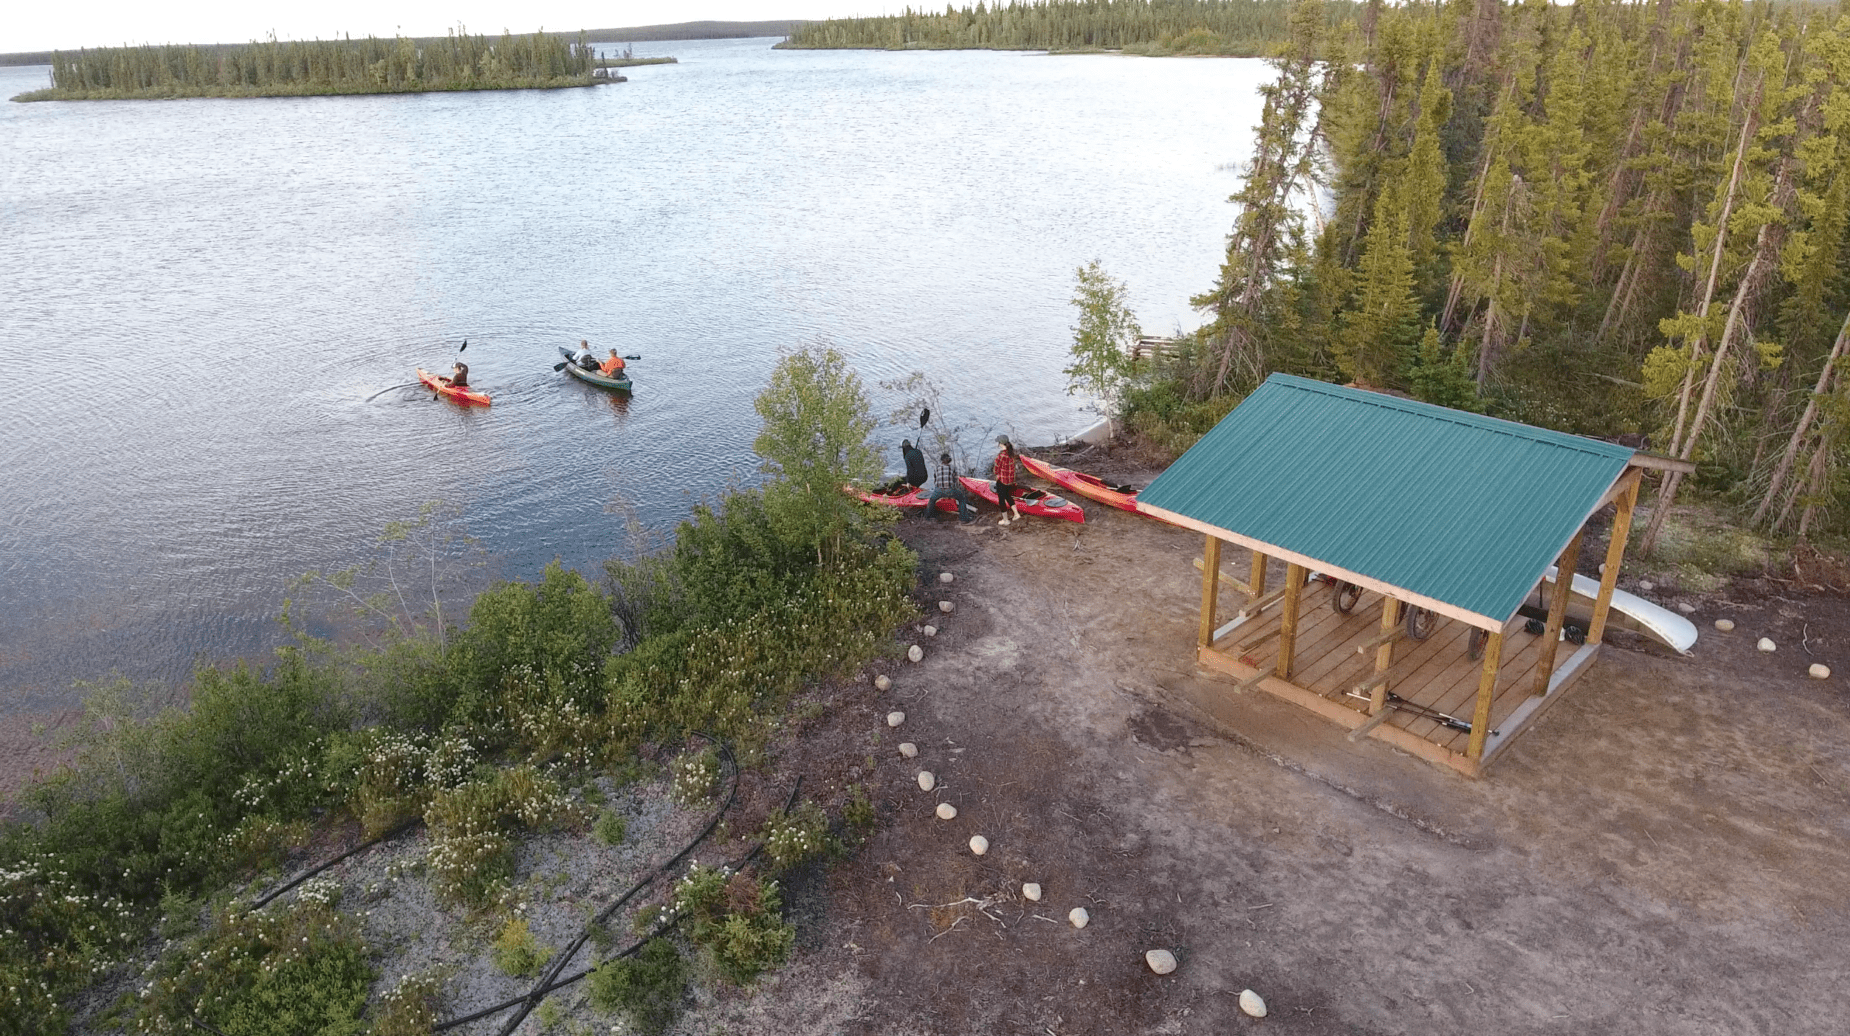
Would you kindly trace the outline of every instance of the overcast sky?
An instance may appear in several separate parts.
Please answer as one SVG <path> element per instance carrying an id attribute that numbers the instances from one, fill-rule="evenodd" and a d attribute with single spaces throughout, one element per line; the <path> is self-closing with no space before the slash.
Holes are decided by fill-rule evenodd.
<path id="1" fill-rule="evenodd" d="M 281 39 L 331 38 L 337 35 L 440 35 L 460 22 L 472 33 L 529 32 L 539 29 L 565 31 L 708 20 L 758 20 L 805 19 L 880 14 L 906 6 L 877 0 L 486 0 L 280 0 L 271 4 L 226 0 L 186 0 L 171 6 L 139 0 L 95 0 L 71 6 L 58 0 L 16 0 L 0 18 L 0 53 L 144 43 L 234 43 L 267 37 L 272 31 Z"/>

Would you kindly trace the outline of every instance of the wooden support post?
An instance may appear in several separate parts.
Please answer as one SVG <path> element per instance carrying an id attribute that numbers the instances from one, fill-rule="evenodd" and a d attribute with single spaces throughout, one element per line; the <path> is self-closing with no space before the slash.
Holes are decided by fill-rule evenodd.
<path id="1" fill-rule="evenodd" d="M 1281 619 L 1280 640 L 1275 673 L 1282 679 L 1289 680 L 1293 661 L 1304 579 L 1307 571 L 1302 565 L 1288 564 L 1285 577 L 1283 615 Z"/>
<path id="2" fill-rule="evenodd" d="M 1500 668 L 1504 634 L 1501 629 L 1490 635 L 1486 645 L 1478 692 L 1466 754 L 1469 760 L 1481 760 L 1490 722 L 1490 712 Z"/>
<path id="3" fill-rule="evenodd" d="M 1267 579 L 1267 568 L 1268 556 L 1254 549 L 1251 553 L 1251 568 L 1248 581 L 1248 591 L 1255 598 L 1262 596 L 1266 593 Z"/>
<path id="4" fill-rule="evenodd" d="M 1217 582 L 1219 570 L 1221 540 L 1211 535 L 1207 535 L 1204 546 L 1199 645 L 1203 647 L 1211 647 L 1216 627 L 1216 612 L 1218 592 Z"/>
<path id="5" fill-rule="evenodd" d="M 1639 474 L 1635 472 L 1626 475 L 1631 484 L 1618 498 L 1603 572 L 1585 643 L 1596 645 L 1602 643 L 1603 633 L 1608 617 L 1612 595 L 1615 588 L 1626 546 L 1641 481 Z"/>
<path id="6" fill-rule="evenodd" d="M 1554 670 L 1563 625 L 1584 532 L 1584 528 L 1576 533 L 1558 559 L 1555 586 L 1535 673 L 1531 696 L 1545 696 Z"/>
<path id="7" fill-rule="evenodd" d="M 1381 714 L 1386 707 L 1386 695 L 1388 690 L 1386 674 L 1391 665 L 1396 635 L 1401 632 L 1400 615 L 1402 610 L 1399 600 L 1386 596 L 1383 600 L 1381 643 L 1376 651 L 1375 669 L 1379 681 L 1373 689 L 1369 710 L 1371 715 Z"/>

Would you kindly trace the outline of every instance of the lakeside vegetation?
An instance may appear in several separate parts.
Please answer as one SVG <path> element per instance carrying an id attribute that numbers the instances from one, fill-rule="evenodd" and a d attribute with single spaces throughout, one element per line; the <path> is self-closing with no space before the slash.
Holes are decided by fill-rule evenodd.
<path id="1" fill-rule="evenodd" d="M 1117 50 L 1148 55 L 1207 55 L 1256 56 L 1267 54 L 1289 37 L 1290 0 L 1012 0 L 1007 4 L 948 7 L 942 12 L 918 10 L 890 16 L 830 19 L 798 25 L 778 47 L 796 49 L 979 49 L 1081 51 Z M 1339 20 L 1357 9 L 1355 4 L 1341 0 L 1328 4 L 1325 16 Z"/>
<path id="2" fill-rule="evenodd" d="M 52 54 L 50 87 L 17 95 L 15 101 L 161 99 L 200 97 L 268 97 L 508 89 L 550 89 L 593 85 L 597 54 L 581 34 L 575 41 L 544 33 L 492 38 L 458 31 L 438 41 L 421 43 L 407 37 L 298 41 L 270 40 L 232 47 L 180 45 L 102 48 Z"/>
<path id="3" fill-rule="evenodd" d="M 1668 476 L 1642 542 L 1648 554 L 1681 488 L 1737 508 L 1745 525 L 1801 538 L 1850 532 L 1850 382 L 1841 375 L 1850 327 L 1850 19 L 1833 7 L 1699 0 L 1561 5 L 1474 0 L 1372 6 L 1332 27 L 1325 4 L 1304 0 L 1293 7 L 1289 42 L 1276 56 L 1218 279 L 1193 301 L 1209 318 L 1153 369 L 1114 360 L 1085 378 L 1121 394 L 1126 422 L 1165 452 L 1181 452 L 1273 370 L 1356 383 L 1566 431 L 1625 440 L 1696 463 L 1693 477 Z"/>
<path id="4" fill-rule="evenodd" d="M 696 508 L 669 549 L 608 564 L 601 586 L 553 564 L 538 581 L 498 583 L 475 598 L 466 626 L 444 628 L 438 617 L 447 587 L 437 575 L 419 589 L 408 576 L 454 569 L 452 549 L 467 545 L 438 510 L 389 530 L 384 542 L 397 569 L 379 572 L 381 593 L 369 594 L 362 571 L 305 580 L 377 619 L 378 641 L 348 650 L 300 634 L 269 668 L 201 667 L 187 708 L 139 717 L 120 683 L 96 689 L 77 764 L 27 793 L 32 819 L 0 827 L 0 1031 L 63 1033 L 83 993 L 133 963 L 145 966 L 123 997 L 105 1008 L 111 1027 L 146 1033 L 189 1032 L 194 1019 L 233 1034 L 428 1033 L 442 1003 L 442 976 L 414 973 L 369 1004 L 378 958 L 334 884 L 315 878 L 292 899 L 266 907 L 231 894 L 321 832 L 355 825 L 369 838 L 417 822 L 429 830 L 419 870 L 435 896 L 495 931 L 494 960 L 507 974 L 534 974 L 550 952 L 535 945 L 511 882 L 515 848 L 532 834 L 562 828 L 620 842 L 622 818 L 597 812 L 596 780 L 627 779 L 698 732 L 732 745 L 745 765 L 762 760 L 791 696 L 810 680 L 850 670 L 887 649 L 893 627 L 914 615 L 915 557 L 884 531 L 891 515 L 855 504 L 835 487 L 880 474 L 867 399 L 855 374 L 835 351 L 816 347 L 788 355 L 758 400 L 767 483 Z M 872 819 L 865 799 L 851 800 L 832 818 L 812 803 L 773 815 L 764 827 L 765 856 L 753 875 L 695 866 L 636 927 L 645 937 L 682 923 L 686 940 L 725 980 L 741 983 L 785 958 L 793 942 L 772 877 L 825 850 L 833 829 L 859 829 Z M 655 1021 L 664 1009 L 662 982 L 680 982 L 675 946 L 651 946 L 636 965 L 618 965 L 610 947 L 592 983 L 594 1002 Z M 719 788 L 722 766 L 712 749 L 679 754 L 672 765 L 677 800 L 704 805 Z"/>

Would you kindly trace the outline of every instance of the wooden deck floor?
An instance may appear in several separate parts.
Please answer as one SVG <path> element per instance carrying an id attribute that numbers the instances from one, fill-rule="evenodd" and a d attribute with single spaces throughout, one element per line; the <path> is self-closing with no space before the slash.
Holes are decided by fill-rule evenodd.
<path id="1" fill-rule="evenodd" d="M 1379 635 L 1384 597 L 1368 591 L 1348 616 L 1334 610 L 1327 583 L 1311 583 L 1304 590 L 1290 681 L 1268 680 L 1258 686 L 1309 707 L 1353 728 L 1368 718 L 1368 701 L 1349 696 L 1349 692 L 1375 672 L 1375 652 L 1358 653 L 1357 648 Z M 1402 639 L 1396 642 L 1388 689 L 1408 701 L 1471 722 L 1483 664 L 1467 656 L 1467 640 L 1472 627 L 1436 616 L 1437 627 L 1425 641 Z M 1541 656 L 1541 637 L 1527 633 L 1519 622 L 1505 637 L 1483 764 L 1552 700 L 1590 660 L 1592 651 L 1563 642 L 1557 652 L 1554 688 L 1546 698 L 1532 697 L 1534 675 Z M 1202 662 L 1241 678 L 1276 667 L 1282 609 L 1282 602 L 1228 629 L 1200 654 Z M 1474 775 L 1481 763 L 1465 758 L 1469 734 L 1399 709 L 1380 726 L 1396 728 L 1421 744 L 1383 730 L 1377 736 Z M 1337 706 L 1353 715 L 1333 712 L 1329 706 Z"/>

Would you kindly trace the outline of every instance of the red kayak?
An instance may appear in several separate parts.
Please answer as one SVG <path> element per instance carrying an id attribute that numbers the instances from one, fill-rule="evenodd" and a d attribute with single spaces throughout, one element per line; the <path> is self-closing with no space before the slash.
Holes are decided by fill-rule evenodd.
<path id="1" fill-rule="evenodd" d="M 417 371 L 418 378 L 425 386 L 459 404 L 488 406 L 491 402 L 490 396 L 485 393 L 475 392 L 465 387 L 455 387 L 444 382 L 436 375 L 431 374 L 420 368 Z"/>
<path id="2" fill-rule="evenodd" d="M 1068 520 L 1083 523 L 1085 514 L 1080 507 L 1060 497 L 1038 489 L 1024 489 L 1018 486 L 1016 505 L 1020 513 Z M 960 475 L 960 480 L 971 493 L 994 505 L 1000 505 L 993 481 Z"/>
<path id="3" fill-rule="evenodd" d="M 1114 486 L 1094 476 L 1049 464 L 1023 454 L 1020 458 L 1022 466 L 1036 476 L 1059 485 L 1075 493 L 1119 509 L 1136 512 L 1137 490 L 1129 486 Z"/>
<path id="4" fill-rule="evenodd" d="M 929 501 L 929 493 L 923 488 L 909 488 L 908 492 L 897 494 L 882 494 L 849 486 L 843 488 L 856 498 L 866 502 L 904 508 L 925 508 Z M 947 497 L 939 500 L 938 510 L 955 514 L 958 509 L 955 499 Z"/>

